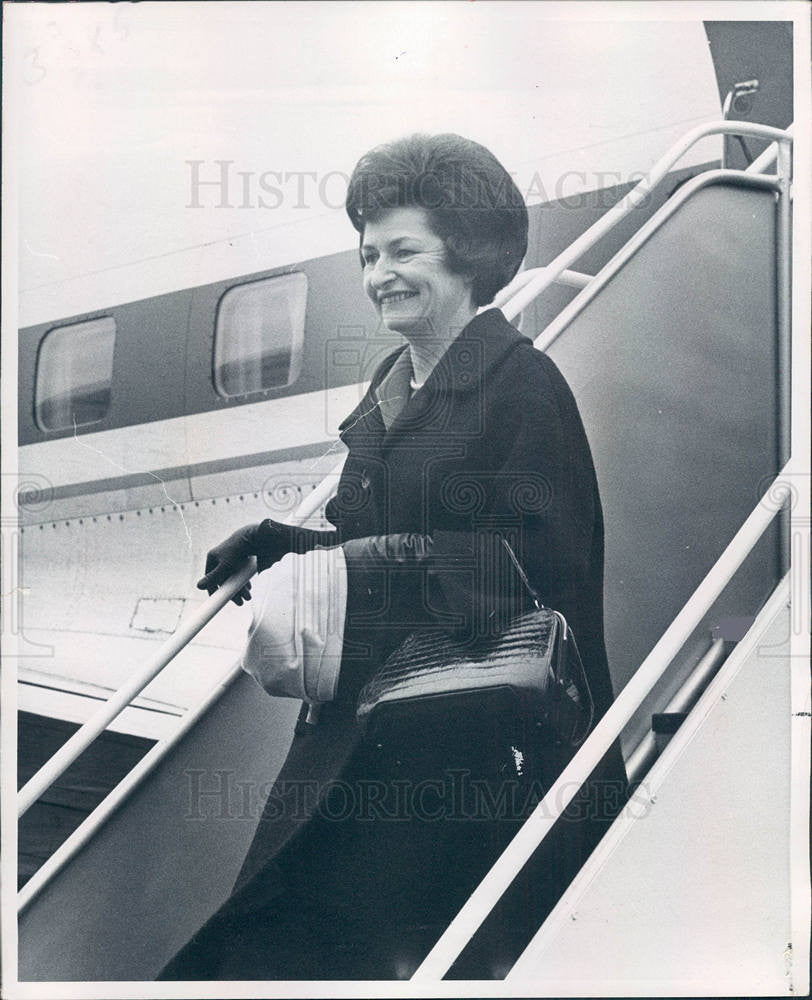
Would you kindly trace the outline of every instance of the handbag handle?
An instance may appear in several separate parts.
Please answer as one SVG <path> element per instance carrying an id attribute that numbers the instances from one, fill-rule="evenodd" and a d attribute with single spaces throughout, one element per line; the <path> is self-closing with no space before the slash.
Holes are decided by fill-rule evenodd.
<path id="1" fill-rule="evenodd" d="M 503 537 L 502 542 L 515 568 L 533 600 L 536 610 L 551 610 L 559 619 L 562 625 L 562 644 L 571 640 L 575 653 L 575 659 L 578 666 L 584 693 L 588 704 L 589 718 L 583 734 L 574 745 L 578 746 L 592 729 L 595 713 L 595 705 L 588 679 L 577 646 L 574 635 L 570 632 L 568 624 L 563 614 L 559 611 L 547 608 L 541 602 L 537 591 L 533 587 L 508 541 Z"/>
<path id="2" fill-rule="evenodd" d="M 519 576 L 529 593 L 537 610 L 551 610 L 558 618 L 562 625 L 562 629 L 563 641 L 567 640 L 569 629 L 565 616 L 560 611 L 549 608 L 542 603 L 538 593 L 530 582 L 509 542 L 503 536 L 501 540 Z"/>
<path id="3" fill-rule="evenodd" d="M 513 564 L 530 595 L 536 608 L 539 610 L 545 609 L 545 606 L 540 600 L 539 594 L 531 584 L 512 548 L 506 538 L 502 537 L 501 541 L 505 548 Z"/>

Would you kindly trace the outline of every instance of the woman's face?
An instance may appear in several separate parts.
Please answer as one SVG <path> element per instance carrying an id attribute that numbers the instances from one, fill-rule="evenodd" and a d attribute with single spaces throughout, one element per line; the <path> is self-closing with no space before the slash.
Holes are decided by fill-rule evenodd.
<path id="1" fill-rule="evenodd" d="M 428 213 L 419 207 L 401 207 L 390 210 L 365 225 L 361 252 L 364 263 L 363 277 L 364 287 L 386 327 L 407 337 L 433 336 L 443 339 L 454 337 L 475 313 L 471 290 L 471 279 L 452 272 L 447 267 L 443 242 L 430 227 Z"/>

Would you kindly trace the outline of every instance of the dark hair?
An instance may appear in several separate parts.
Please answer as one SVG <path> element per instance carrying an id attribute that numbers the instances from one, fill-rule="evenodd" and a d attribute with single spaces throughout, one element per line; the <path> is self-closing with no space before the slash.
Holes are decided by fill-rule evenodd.
<path id="1" fill-rule="evenodd" d="M 516 274 L 527 249 L 528 215 L 522 196 L 510 175 L 491 152 L 478 143 L 452 133 L 435 135 L 415 134 L 375 147 L 359 160 L 350 179 L 346 203 L 347 215 L 362 239 L 366 223 L 394 207 L 422 207 L 428 214 L 431 227 L 445 243 L 447 264 L 453 272 L 473 276 L 473 298 L 476 306 L 486 305 Z"/>

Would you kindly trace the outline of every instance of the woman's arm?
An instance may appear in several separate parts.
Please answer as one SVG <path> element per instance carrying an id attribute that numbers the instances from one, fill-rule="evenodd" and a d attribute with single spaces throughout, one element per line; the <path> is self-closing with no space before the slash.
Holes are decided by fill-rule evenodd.
<path id="1" fill-rule="evenodd" d="M 267 519 L 259 523 L 243 526 L 208 552 L 205 568 L 205 574 L 197 584 L 197 588 L 205 590 L 211 595 L 251 556 L 256 556 L 258 572 L 262 572 L 291 552 L 302 554 L 320 546 L 329 547 L 338 544 L 338 534 L 334 531 L 322 531 L 302 528 Z M 250 582 L 232 600 L 240 606 L 244 600 L 250 600 Z"/>

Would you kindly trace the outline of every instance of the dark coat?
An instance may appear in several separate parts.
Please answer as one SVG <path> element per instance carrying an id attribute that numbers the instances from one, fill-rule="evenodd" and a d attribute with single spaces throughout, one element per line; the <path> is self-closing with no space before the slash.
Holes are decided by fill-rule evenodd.
<path id="1" fill-rule="evenodd" d="M 395 352 L 379 367 L 363 400 L 341 425 L 341 436 L 349 451 L 337 492 L 326 510 L 340 541 L 406 532 L 432 538 L 430 566 L 400 564 L 373 567 L 354 558 L 352 545 L 346 545 L 349 589 L 342 665 L 336 703 L 324 707 L 317 726 L 302 718 L 231 899 L 174 963 L 167 978 L 227 977 L 242 968 L 255 979 L 249 944 L 244 959 L 201 967 L 201 954 L 211 954 L 213 940 L 262 914 L 311 911 L 308 926 L 312 931 L 314 899 L 300 888 L 303 870 L 319 883 L 322 901 L 334 891 L 344 927 L 357 921 L 358 939 L 369 936 L 372 922 L 392 917 L 384 885 L 398 898 L 401 942 L 409 926 L 424 928 L 428 945 L 489 867 L 530 807 L 506 824 L 446 823 L 440 832 L 425 822 L 407 827 L 325 823 L 316 813 L 321 793 L 338 780 L 377 778 L 384 782 L 408 772 L 415 782 L 431 776 L 437 765 L 417 733 L 412 746 L 377 749 L 360 740 L 354 714 L 359 689 L 406 634 L 420 624 L 441 624 L 462 637 L 492 632 L 528 605 L 528 597 L 499 540 L 507 537 L 544 604 L 562 611 L 576 635 L 600 717 L 613 700 L 603 638 L 603 524 L 597 484 L 589 448 L 573 396 L 555 364 L 493 308 L 470 321 L 423 385 L 392 420 L 387 377 L 406 347 Z M 474 728 L 469 744 L 454 747 L 444 762 L 490 778 L 508 766 Z M 592 817 L 575 838 L 572 825 L 565 831 L 569 862 L 548 862 L 569 879 L 605 824 Z M 450 859 L 462 874 L 425 908 L 426 886 L 440 844 L 445 867 Z M 605 820 L 618 809 L 626 785 L 617 747 L 602 769 L 614 803 L 600 808 Z M 305 960 L 300 952 L 293 966 L 276 963 L 265 970 L 270 978 L 284 978 Z M 545 786 L 567 761 L 549 758 L 542 769 Z M 324 977 L 337 978 L 356 967 L 327 964 Z M 304 805 L 299 794 L 303 782 L 319 792 Z M 284 807 L 287 793 L 299 795 L 296 808 Z M 319 951 L 325 950 L 325 925 L 318 925 Z M 404 860 L 404 843 L 423 844 Z M 374 964 L 370 976 L 387 976 Z M 345 873 L 340 885 L 336 866 Z"/>

